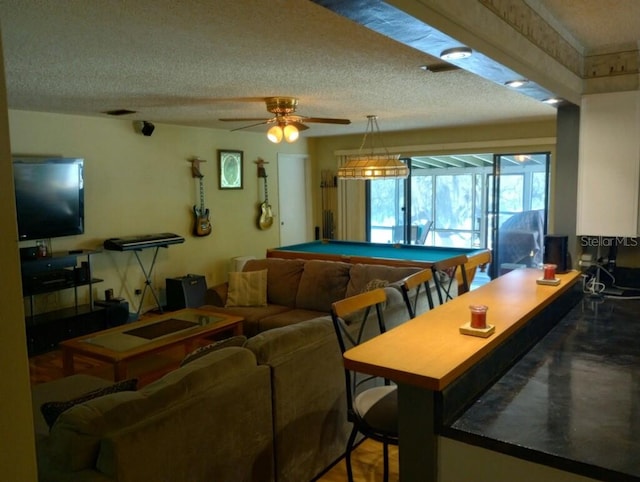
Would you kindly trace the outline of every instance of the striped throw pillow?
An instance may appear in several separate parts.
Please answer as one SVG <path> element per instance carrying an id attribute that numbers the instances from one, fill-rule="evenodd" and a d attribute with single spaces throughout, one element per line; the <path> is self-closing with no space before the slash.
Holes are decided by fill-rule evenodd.
<path id="1" fill-rule="evenodd" d="M 229 283 L 226 307 L 249 306 L 267 306 L 267 269 L 257 271 L 233 272 L 229 272 Z"/>

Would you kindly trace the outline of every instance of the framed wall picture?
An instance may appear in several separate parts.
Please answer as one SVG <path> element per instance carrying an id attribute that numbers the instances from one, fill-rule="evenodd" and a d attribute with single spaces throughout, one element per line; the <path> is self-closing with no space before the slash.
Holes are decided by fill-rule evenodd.
<path id="1" fill-rule="evenodd" d="M 219 189 L 243 189 L 243 152 L 234 150 L 218 150 L 219 185 Z"/>

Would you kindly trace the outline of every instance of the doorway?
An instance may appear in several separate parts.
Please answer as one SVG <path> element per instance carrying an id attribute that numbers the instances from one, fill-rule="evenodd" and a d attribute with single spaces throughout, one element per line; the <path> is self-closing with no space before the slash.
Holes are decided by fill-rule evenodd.
<path id="1" fill-rule="evenodd" d="M 308 158 L 304 155 L 278 154 L 278 210 L 280 245 L 285 246 L 302 243 L 312 239 L 310 228 L 308 208 L 309 204 L 308 193 L 312 191 L 307 184 L 307 168 Z"/>
<path id="2" fill-rule="evenodd" d="M 496 154 L 494 160 L 494 173 L 489 177 L 493 188 L 488 191 L 488 201 L 489 211 L 486 217 L 487 227 L 491 232 L 487 246 L 492 249 L 494 261 L 491 266 L 491 276 L 495 277 L 517 268 L 526 267 L 539 267 L 543 261 L 544 236 L 547 231 L 550 153 L 527 153 L 525 154 Z"/>

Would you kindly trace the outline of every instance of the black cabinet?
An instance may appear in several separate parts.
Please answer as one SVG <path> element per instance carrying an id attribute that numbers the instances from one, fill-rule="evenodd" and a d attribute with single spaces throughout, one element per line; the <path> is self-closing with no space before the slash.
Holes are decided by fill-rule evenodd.
<path id="1" fill-rule="evenodd" d="M 48 257 L 23 260 L 21 264 L 23 296 L 29 300 L 26 316 L 26 326 L 28 349 L 30 355 L 41 353 L 56 347 L 59 342 L 66 339 L 100 330 L 106 327 L 105 308 L 94 306 L 92 285 L 103 280 L 91 276 L 91 256 L 99 251 L 78 250 L 70 252 L 58 253 Z M 68 289 L 73 289 L 74 301 L 72 306 L 42 313 L 35 313 L 35 296 Z M 78 289 L 88 289 L 89 302 L 81 305 L 78 301 Z"/>

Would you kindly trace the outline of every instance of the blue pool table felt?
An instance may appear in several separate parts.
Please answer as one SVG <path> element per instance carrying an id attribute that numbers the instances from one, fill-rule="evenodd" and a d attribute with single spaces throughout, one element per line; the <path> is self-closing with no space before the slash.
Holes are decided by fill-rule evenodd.
<path id="1" fill-rule="evenodd" d="M 317 241 L 281 247 L 276 250 L 286 251 L 349 256 L 363 256 L 392 259 L 421 261 L 428 262 L 437 262 L 452 257 L 462 255 L 470 255 L 484 251 L 484 249 L 437 247 L 415 245 L 374 243 L 331 240 L 332 241 Z"/>

